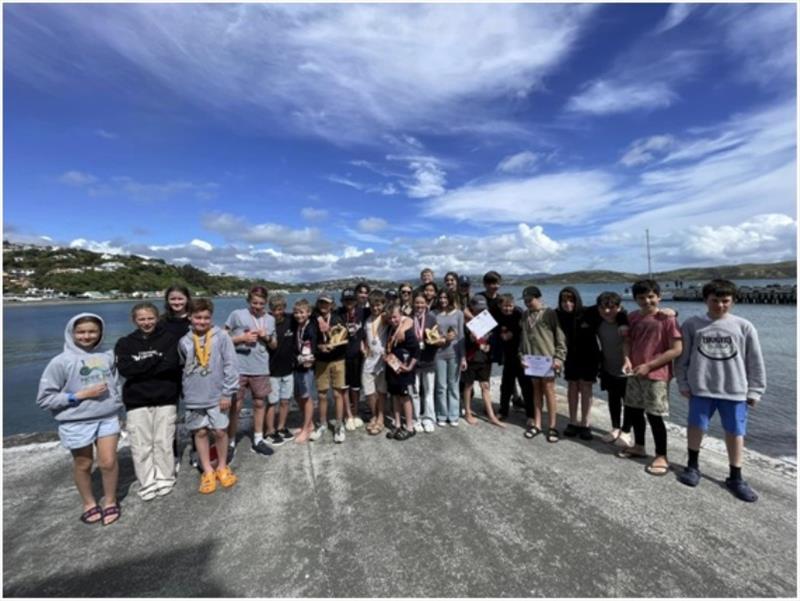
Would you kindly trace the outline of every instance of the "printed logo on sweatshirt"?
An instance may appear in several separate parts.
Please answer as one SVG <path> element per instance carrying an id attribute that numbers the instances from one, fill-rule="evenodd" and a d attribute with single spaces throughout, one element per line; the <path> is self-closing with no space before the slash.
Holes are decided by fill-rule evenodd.
<path id="1" fill-rule="evenodd" d="M 101 357 L 85 360 L 81 360 L 81 367 L 79 370 L 80 381 L 85 385 L 94 382 L 104 382 L 110 374 L 106 360 Z"/>
<path id="2" fill-rule="evenodd" d="M 738 352 L 732 336 L 715 334 L 709 335 L 704 335 L 700 334 L 698 342 L 698 350 L 700 354 L 712 360 L 728 360 L 737 356 Z"/>

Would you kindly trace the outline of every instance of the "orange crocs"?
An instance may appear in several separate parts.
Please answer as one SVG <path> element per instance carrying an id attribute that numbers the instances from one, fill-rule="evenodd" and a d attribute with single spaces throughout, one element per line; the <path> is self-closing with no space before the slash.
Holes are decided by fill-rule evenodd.
<path id="1" fill-rule="evenodd" d="M 204 472 L 201 477 L 201 481 L 199 489 L 198 489 L 201 494 L 210 494 L 215 492 L 216 488 L 216 476 L 214 472 L 208 473 Z"/>
<path id="2" fill-rule="evenodd" d="M 218 469 L 216 472 L 216 477 L 219 481 L 222 486 L 226 488 L 230 488 L 236 483 L 238 479 L 232 471 L 229 466 L 227 466 L 221 470 Z"/>

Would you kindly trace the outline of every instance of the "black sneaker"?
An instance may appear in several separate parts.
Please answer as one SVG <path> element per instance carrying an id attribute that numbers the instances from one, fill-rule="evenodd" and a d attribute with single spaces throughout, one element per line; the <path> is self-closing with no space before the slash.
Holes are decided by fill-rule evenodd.
<path id="1" fill-rule="evenodd" d="M 284 440 L 282 436 L 277 432 L 265 435 L 265 441 L 270 445 L 275 446 L 279 446 L 283 444 Z"/>
<path id="2" fill-rule="evenodd" d="M 563 432 L 564 436 L 569 437 L 573 437 L 577 436 L 580 430 L 579 427 L 569 423 Z"/>
<path id="3" fill-rule="evenodd" d="M 231 465 L 235 457 L 236 446 L 231 446 L 229 445 L 227 452 L 226 464 Z"/>
<path id="4" fill-rule="evenodd" d="M 295 437 L 294 436 L 288 428 L 283 428 L 285 429 L 278 430 L 277 432 L 281 437 L 284 441 L 291 440 Z"/>
<path id="5" fill-rule="evenodd" d="M 579 427 L 579 435 L 580 439 L 585 441 L 589 441 L 593 439 L 593 435 L 590 427 Z"/>
<path id="6" fill-rule="evenodd" d="M 273 449 L 268 445 L 266 440 L 262 439 L 256 444 L 251 446 L 251 450 L 256 453 L 265 456 L 269 456 L 274 453 Z"/>

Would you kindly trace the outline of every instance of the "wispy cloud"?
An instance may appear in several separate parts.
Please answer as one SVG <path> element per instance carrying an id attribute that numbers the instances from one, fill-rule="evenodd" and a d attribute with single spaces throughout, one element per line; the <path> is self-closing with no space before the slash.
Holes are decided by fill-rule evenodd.
<path id="1" fill-rule="evenodd" d="M 640 165 L 653 161 L 657 155 L 664 155 L 669 148 L 675 142 L 671 135 L 658 135 L 634 141 L 622 157 L 619 162 L 628 167 Z"/>
<path id="2" fill-rule="evenodd" d="M 664 18 L 657 26 L 654 33 L 663 33 L 678 26 L 682 23 L 695 11 L 697 7 L 696 5 L 680 3 L 670 5 Z"/>
<path id="3" fill-rule="evenodd" d="M 238 216 L 227 213 L 210 213 L 202 216 L 202 225 L 207 230 L 221 235 L 229 242 L 257 244 L 269 243 L 298 254 L 312 254 L 327 246 L 323 243 L 321 232 L 315 228 L 293 229 L 285 226 L 272 223 L 253 224 L 243 217 Z"/>
<path id="4" fill-rule="evenodd" d="M 329 214 L 329 211 L 325 209 L 321 209 L 310 207 L 305 207 L 301 209 L 301 214 L 303 218 L 309 221 L 321 221 L 327 218 Z"/>
<path id="5" fill-rule="evenodd" d="M 523 152 L 508 156 L 501 160 L 497 167 L 498 171 L 511 174 L 530 173 L 537 169 L 542 158 L 540 154 L 529 151 L 521 151 Z"/>
<path id="6" fill-rule="evenodd" d="M 90 196 L 104 196 L 121 195 L 133 200 L 146 202 L 166 200 L 183 195 L 200 200 L 209 200 L 215 197 L 218 191 L 219 185 L 214 182 L 194 182 L 183 180 L 175 180 L 164 182 L 142 182 L 128 176 L 118 176 L 102 179 L 90 174 L 75 170 L 66 172 L 57 178 L 60 183 L 85 189 Z"/>
<path id="7" fill-rule="evenodd" d="M 96 177 L 87 173 L 74 170 L 66 172 L 58 177 L 58 181 L 64 184 L 81 187 L 82 186 L 87 186 L 93 184 L 99 180 Z"/>
<path id="8" fill-rule="evenodd" d="M 388 225 L 385 219 L 377 217 L 370 217 L 366 218 L 363 218 L 358 221 L 358 227 L 361 231 L 373 233 L 385 229 Z"/>
<path id="9" fill-rule="evenodd" d="M 87 71 L 115 79 L 111 58 L 119 55 L 132 67 L 189 101 L 218 115 L 221 109 L 237 109 L 238 116 L 262 124 L 264 115 L 271 115 L 270 125 L 318 135 L 339 143 L 350 141 L 373 143 L 383 133 L 401 131 L 411 139 L 413 132 L 465 127 L 484 118 L 495 119 L 490 99 L 527 96 L 568 57 L 594 7 L 585 5 L 193 5 L 146 4 L 140 5 L 91 6 L 65 5 L 37 11 L 56 41 L 46 49 L 38 46 L 23 8 L 9 7 L 6 24 L 14 40 L 14 74 L 27 79 L 45 79 L 51 84 L 80 80 Z M 108 60 L 89 65 L 80 40 L 90 40 L 93 46 L 107 49 Z M 466 97 L 475 103 L 468 115 L 457 110 Z"/>
<path id="10" fill-rule="evenodd" d="M 105 139 L 111 140 L 118 139 L 118 134 L 109 131 L 101 128 L 94 131 L 95 135 Z"/>

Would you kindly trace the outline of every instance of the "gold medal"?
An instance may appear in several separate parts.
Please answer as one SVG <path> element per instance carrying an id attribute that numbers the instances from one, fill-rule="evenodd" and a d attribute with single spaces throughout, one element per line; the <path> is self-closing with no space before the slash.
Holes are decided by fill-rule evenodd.
<path id="1" fill-rule="evenodd" d="M 199 373 L 203 376 L 209 375 L 209 365 L 212 347 L 211 342 L 212 332 L 209 330 L 204 337 L 202 346 L 200 343 L 200 337 L 195 334 L 193 334 L 195 357 L 197 363 L 201 368 Z"/>

